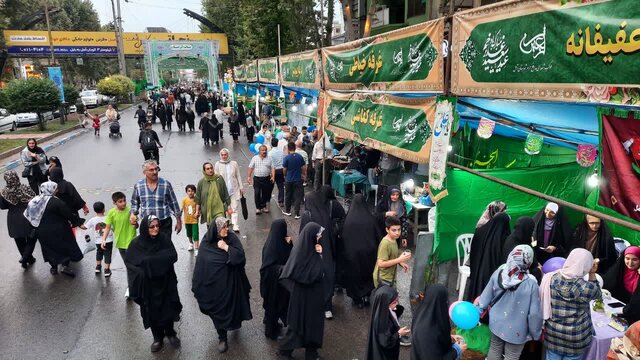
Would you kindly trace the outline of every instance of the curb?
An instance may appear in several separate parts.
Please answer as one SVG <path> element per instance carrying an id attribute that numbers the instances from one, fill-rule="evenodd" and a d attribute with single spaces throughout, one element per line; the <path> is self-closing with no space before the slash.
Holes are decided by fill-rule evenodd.
<path id="1" fill-rule="evenodd" d="M 75 126 L 51 134 L 37 140 L 40 142 L 44 142 L 68 133 L 73 132 L 72 134 L 61 139 L 43 146 L 41 147 L 46 153 L 59 146 L 60 146 L 86 132 L 90 131 L 90 129 L 84 128 L 80 125 L 75 125 Z M 0 173 L 3 173 L 21 166 L 21 159 L 17 159 L 8 162 L 0 166 Z M 21 152 L 24 147 L 20 146 L 0 154 L 0 159 L 3 159 Z M 101 125 L 107 122 L 106 118 L 103 114 L 101 117 Z M 133 105 L 120 111 L 124 111 L 138 104 L 133 104 Z M 75 131 L 80 129 L 84 129 L 82 131 Z"/>

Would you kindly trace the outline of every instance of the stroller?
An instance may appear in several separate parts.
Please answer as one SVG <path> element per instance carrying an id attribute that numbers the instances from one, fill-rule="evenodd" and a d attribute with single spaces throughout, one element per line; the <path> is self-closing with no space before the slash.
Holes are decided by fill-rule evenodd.
<path id="1" fill-rule="evenodd" d="M 122 138 L 122 135 L 120 131 L 120 125 L 118 120 L 114 120 L 109 126 L 109 130 L 110 130 L 109 134 L 109 138 L 115 138 L 113 137 Z"/>

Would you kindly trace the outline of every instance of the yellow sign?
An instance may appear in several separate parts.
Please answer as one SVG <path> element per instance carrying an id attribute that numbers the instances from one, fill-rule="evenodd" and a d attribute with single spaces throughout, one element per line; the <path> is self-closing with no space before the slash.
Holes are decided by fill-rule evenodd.
<path id="1" fill-rule="evenodd" d="M 126 32 L 123 34 L 125 55 L 142 56 L 144 52 L 143 41 L 148 40 L 191 41 L 206 40 L 219 41 L 219 55 L 228 55 L 228 40 L 226 34 L 200 33 L 156 33 L 134 32 Z M 53 45 L 57 48 L 103 48 L 116 47 L 115 32 L 85 32 L 63 31 L 52 31 Z M 29 48 L 49 47 L 48 31 L 30 31 L 4 30 L 5 42 L 10 54 L 19 54 L 38 53 L 35 51 L 30 51 Z M 111 53 L 105 50 L 105 54 Z"/>

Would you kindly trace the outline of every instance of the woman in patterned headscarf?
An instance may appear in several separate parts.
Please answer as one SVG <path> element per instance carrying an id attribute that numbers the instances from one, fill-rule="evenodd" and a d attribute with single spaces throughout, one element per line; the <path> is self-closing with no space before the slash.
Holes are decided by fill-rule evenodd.
<path id="1" fill-rule="evenodd" d="M 31 264 L 35 263 L 35 259 L 32 254 L 36 241 L 35 237 L 31 236 L 32 228 L 23 215 L 28 203 L 35 195 L 32 189 L 28 186 L 20 183 L 19 177 L 15 171 L 11 170 L 4 173 L 4 178 L 6 183 L 6 187 L 0 191 L 0 209 L 4 209 L 8 210 L 7 217 L 7 223 L 9 236 L 13 238 L 16 244 L 21 256 L 20 262 L 23 268 L 27 268 Z"/>

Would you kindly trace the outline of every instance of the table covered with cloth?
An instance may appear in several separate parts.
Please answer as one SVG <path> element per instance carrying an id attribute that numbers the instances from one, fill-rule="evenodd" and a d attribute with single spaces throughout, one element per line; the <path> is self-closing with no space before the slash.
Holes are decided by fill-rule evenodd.
<path id="1" fill-rule="evenodd" d="M 362 184 L 363 188 L 363 193 L 368 194 L 370 188 L 370 184 L 367 176 L 362 174 L 356 170 L 343 170 L 339 171 L 333 171 L 331 179 L 331 187 L 342 197 L 346 197 L 346 190 L 345 186 L 351 184 Z"/>
<path id="2" fill-rule="evenodd" d="M 611 319 L 609 315 L 623 312 L 622 311 L 622 307 L 613 308 L 608 305 L 619 301 L 614 298 L 610 298 L 602 300 L 605 304 L 605 312 L 599 312 L 593 311 L 593 300 L 591 303 L 591 316 L 593 327 L 595 331 L 590 347 L 584 356 L 584 360 L 601 360 L 606 359 L 607 353 L 610 347 L 612 339 L 615 338 L 624 336 L 624 330 L 621 332 L 609 326 Z"/>

